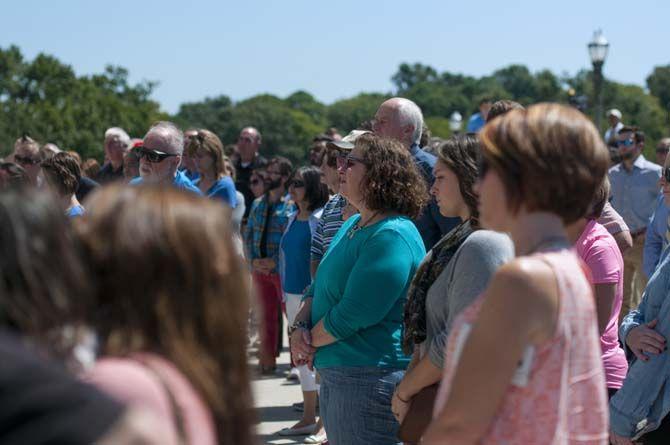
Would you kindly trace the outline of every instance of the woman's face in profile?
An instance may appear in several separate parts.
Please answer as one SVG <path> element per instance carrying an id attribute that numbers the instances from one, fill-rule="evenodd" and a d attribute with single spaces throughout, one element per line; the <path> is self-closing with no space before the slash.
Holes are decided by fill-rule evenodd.
<path id="1" fill-rule="evenodd" d="M 338 171 L 340 178 L 340 188 L 339 192 L 350 202 L 356 207 L 360 207 L 363 196 L 361 192 L 361 184 L 365 175 L 366 167 L 361 161 L 363 158 L 363 154 L 361 148 L 355 147 L 350 153 L 338 160 Z"/>

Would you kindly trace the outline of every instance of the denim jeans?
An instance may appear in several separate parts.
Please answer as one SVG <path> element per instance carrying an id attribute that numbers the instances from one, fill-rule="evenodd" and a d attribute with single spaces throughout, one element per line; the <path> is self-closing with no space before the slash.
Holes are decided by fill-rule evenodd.
<path id="1" fill-rule="evenodd" d="M 397 434 L 399 426 L 391 411 L 391 400 L 395 387 L 404 375 L 404 370 L 377 368 L 379 367 L 332 367 L 318 369 L 321 379 L 321 395 L 320 412 L 330 445 L 385 445 L 398 444 Z"/>

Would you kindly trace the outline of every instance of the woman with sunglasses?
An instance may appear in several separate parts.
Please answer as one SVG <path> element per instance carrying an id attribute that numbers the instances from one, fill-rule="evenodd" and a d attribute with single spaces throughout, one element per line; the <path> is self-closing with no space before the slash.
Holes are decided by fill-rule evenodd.
<path id="1" fill-rule="evenodd" d="M 317 167 L 305 166 L 295 171 L 288 183 L 288 190 L 291 198 L 298 208 L 290 215 L 286 228 L 280 242 L 280 274 L 289 327 L 293 324 L 306 288 L 311 284 L 310 255 L 311 241 L 321 216 L 324 204 L 328 201 L 328 190 L 326 185 L 321 182 L 321 172 Z M 317 389 L 314 371 L 309 369 L 303 364 L 298 367 L 299 378 L 303 395 L 304 407 L 302 419 L 292 427 L 280 431 L 279 435 L 308 435 L 314 432 L 316 424 L 316 409 Z"/>
<path id="2" fill-rule="evenodd" d="M 425 253 L 423 241 L 412 221 L 420 212 L 427 200 L 426 186 L 407 149 L 396 141 L 365 134 L 357 138 L 350 154 L 338 159 L 341 185 L 339 192 L 361 212 L 346 221 L 335 236 L 326 254 L 320 263 L 312 286 L 313 298 L 307 298 L 293 325 L 292 345 L 298 361 L 313 363 L 321 377 L 321 414 L 329 440 L 338 445 L 359 444 L 386 445 L 397 442 L 398 423 L 391 413 L 391 395 L 409 361 L 402 352 L 400 343 L 403 306 L 410 281 Z"/>
<path id="3" fill-rule="evenodd" d="M 223 146 L 218 136 L 207 130 L 199 129 L 196 134 L 189 138 L 187 150 L 194 161 L 200 177 L 193 182 L 197 186 L 203 194 L 213 199 L 217 199 L 227 204 L 232 209 L 236 208 L 237 200 L 234 182 L 225 169 Z"/>
<path id="4" fill-rule="evenodd" d="M 609 165 L 609 155 L 596 128 L 581 112 L 567 106 L 554 104 L 537 104 L 525 110 L 513 110 L 491 121 L 479 133 L 483 154 L 478 185 L 480 218 L 483 227 L 510 234 L 517 257 L 498 269 L 485 291 L 454 320 L 445 351 L 445 367 L 434 410 L 434 419 L 423 437 L 422 444 L 574 444 L 578 443 L 605 444 L 608 438 L 608 415 L 604 373 L 592 290 L 584 269 L 567 238 L 565 227 L 585 215 Z"/>
<path id="5" fill-rule="evenodd" d="M 479 230 L 478 196 L 475 190 L 480 160 L 480 145 L 475 135 L 451 137 L 437 148 L 438 159 L 434 168 L 435 181 L 431 189 L 443 217 L 458 217 L 463 221 L 441 239 L 429 252 L 413 279 L 405 308 L 403 338 L 403 348 L 407 354 L 412 354 L 412 361 L 402 381 L 396 389 L 391 409 L 401 424 L 413 398 L 427 387 L 424 394 L 431 394 L 441 377 L 444 364 L 444 350 L 454 319 L 465 308 L 485 289 L 496 270 L 513 257 L 513 246 L 508 236 L 488 230 Z M 407 440 L 418 441 L 419 436 L 416 431 L 405 436 Z M 413 406 L 413 417 L 421 415 L 422 406 Z"/>

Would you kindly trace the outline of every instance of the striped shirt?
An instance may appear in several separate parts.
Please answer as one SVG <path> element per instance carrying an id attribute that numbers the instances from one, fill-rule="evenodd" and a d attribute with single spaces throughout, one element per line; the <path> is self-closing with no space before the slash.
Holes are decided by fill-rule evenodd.
<path id="1" fill-rule="evenodd" d="M 324 207 L 322 215 L 319 223 L 312 238 L 310 253 L 311 253 L 311 261 L 316 261 L 320 262 L 328 249 L 333 238 L 343 223 L 342 211 L 347 204 L 346 199 L 341 194 L 336 194 L 328 201 Z"/>

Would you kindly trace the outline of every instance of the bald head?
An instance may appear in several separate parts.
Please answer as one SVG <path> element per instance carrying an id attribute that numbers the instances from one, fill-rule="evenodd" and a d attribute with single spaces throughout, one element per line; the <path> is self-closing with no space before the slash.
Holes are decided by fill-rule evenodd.
<path id="1" fill-rule="evenodd" d="M 241 132 L 239 136 L 237 146 L 242 162 L 252 162 L 257 155 L 261 142 L 261 134 L 255 127 L 245 127 Z"/>
<path id="2" fill-rule="evenodd" d="M 396 139 L 408 147 L 414 144 L 419 144 L 421 137 L 423 125 L 423 116 L 419 107 L 412 101 L 404 98 L 396 97 L 388 100 L 381 104 L 375 115 L 374 130 L 378 135 L 389 138 Z"/>

